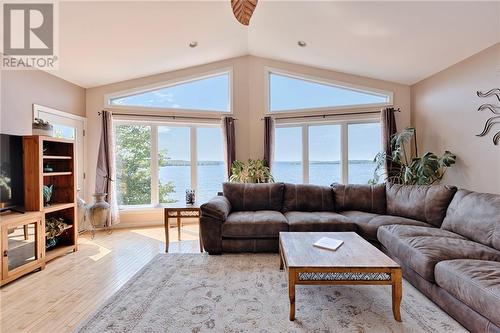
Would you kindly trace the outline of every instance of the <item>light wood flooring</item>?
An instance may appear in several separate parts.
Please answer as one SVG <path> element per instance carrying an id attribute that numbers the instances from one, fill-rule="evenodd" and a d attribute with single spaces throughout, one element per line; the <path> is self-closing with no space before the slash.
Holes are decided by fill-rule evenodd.
<path id="1" fill-rule="evenodd" d="M 55 333 L 70 332 L 91 314 L 158 253 L 164 252 L 165 248 L 163 227 L 154 227 L 150 228 L 118 229 L 110 233 L 98 232 L 93 240 L 88 233 L 79 238 L 79 250 L 48 263 L 45 270 L 32 273 L 1 288 L 0 293 L 0 332 L 40 332 Z M 183 225 L 181 238 L 183 241 L 177 243 L 177 228 L 170 228 L 170 252 L 199 253 L 198 236 L 198 225 Z"/>

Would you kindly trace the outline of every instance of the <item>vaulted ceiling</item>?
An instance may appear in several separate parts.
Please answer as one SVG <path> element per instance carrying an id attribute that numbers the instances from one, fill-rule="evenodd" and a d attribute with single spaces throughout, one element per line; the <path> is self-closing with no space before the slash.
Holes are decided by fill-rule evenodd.
<path id="1" fill-rule="evenodd" d="M 237 22 L 231 11 L 230 0 L 223 1 L 81 2 L 60 2 L 60 67 L 53 74 L 84 87 L 91 87 L 192 66 L 248 54 L 297 63 L 406 84 L 413 84 L 500 41 L 500 2 L 427 1 L 421 2 L 384 2 L 284 1 L 260 0 L 248 28 Z M 188 46 L 191 40 L 199 43 L 195 49 Z M 298 40 L 306 41 L 307 47 L 297 45 Z"/>

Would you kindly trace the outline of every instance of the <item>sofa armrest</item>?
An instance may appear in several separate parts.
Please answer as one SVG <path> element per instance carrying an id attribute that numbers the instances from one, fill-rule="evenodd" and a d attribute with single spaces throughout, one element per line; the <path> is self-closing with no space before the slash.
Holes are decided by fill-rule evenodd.
<path id="1" fill-rule="evenodd" d="M 216 196 L 206 203 L 202 204 L 200 208 L 201 210 L 201 215 L 205 217 L 209 217 L 224 222 L 227 218 L 232 209 L 231 205 L 229 201 L 226 197 L 222 196 Z"/>

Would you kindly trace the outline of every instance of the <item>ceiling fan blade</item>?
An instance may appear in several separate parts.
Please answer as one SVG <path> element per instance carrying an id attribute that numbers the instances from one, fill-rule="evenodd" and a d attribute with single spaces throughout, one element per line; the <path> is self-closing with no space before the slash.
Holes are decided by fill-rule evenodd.
<path id="1" fill-rule="evenodd" d="M 239 22 L 244 25 L 248 26 L 252 15 L 254 11 L 257 4 L 258 0 L 231 0 L 231 4 L 234 15 Z"/>

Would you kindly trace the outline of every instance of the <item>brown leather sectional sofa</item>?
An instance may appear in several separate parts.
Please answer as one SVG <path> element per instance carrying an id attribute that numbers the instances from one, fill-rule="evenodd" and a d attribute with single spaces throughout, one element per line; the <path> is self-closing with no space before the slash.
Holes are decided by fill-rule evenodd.
<path id="1" fill-rule="evenodd" d="M 331 187 L 277 183 L 271 184 L 248 184 L 224 183 L 222 196 L 216 197 L 201 207 L 201 236 L 205 248 L 211 255 L 226 252 L 277 252 L 279 231 L 354 231 L 381 248 L 402 265 L 405 278 L 468 329 L 474 332 L 500 332 L 500 195 L 473 192 L 450 186 L 404 186 L 392 184 L 368 185 L 335 185 Z"/>

